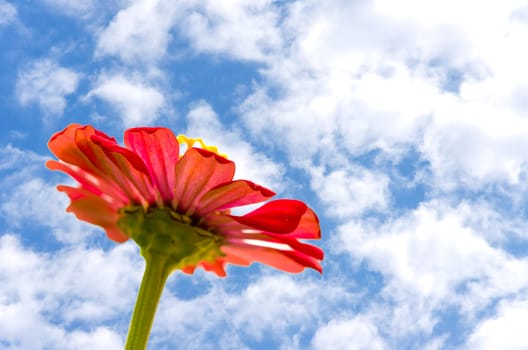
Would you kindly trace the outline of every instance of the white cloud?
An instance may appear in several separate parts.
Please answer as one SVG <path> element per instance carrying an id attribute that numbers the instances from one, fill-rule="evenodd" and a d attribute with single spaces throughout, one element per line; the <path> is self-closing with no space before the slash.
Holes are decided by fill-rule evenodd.
<path id="1" fill-rule="evenodd" d="M 225 2 L 209 0 L 188 8 L 178 23 L 180 32 L 190 40 L 190 44 L 197 52 L 204 52 L 224 54 L 240 59 L 261 61 L 266 60 L 269 55 L 281 49 L 282 39 L 277 25 L 279 20 L 279 10 L 271 0 L 240 0 Z"/>
<path id="2" fill-rule="evenodd" d="M 340 218 L 350 218 L 354 216 L 360 215 L 365 211 L 370 209 L 377 212 L 382 212 L 386 209 L 389 202 L 388 177 L 386 175 L 358 167 L 349 167 L 335 170 L 325 174 L 321 168 L 312 168 L 311 172 L 312 180 L 311 186 L 326 206 L 328 215 Z"/>
<path id="3" fill-rule="evenodd" d="M 37 103 L 43 111 L 50 115 L 62 115 L 66 105 L 66 97 L 74 92 L 77 88 L 80 78 L 79 74 L 69 69 L 60 66 L 54 61 L 50 59 L 41 59 L 32 62 L 24 67 L 18 74 L 16 86 L 16 92 L 19 102 L 24 106 L 28 105 L 32 103 Z"/>
<path id="4" fill-rule="evenodd" d="M 93 332 L 85 332 L 73 331 L 67 338 L 68 343 L 67 347 L 71 349 L 88 350 L 94 349 L 109 350 L 118 349 L 124 347 L 124 343 L 120 335 L 117 334 L 113 331 L 105 327 L 97 327 Z"/>
<path id="5" fill-rule="evenodd" d="M 249 143 L 243 137 L 240 130 L 231 126 L 223 125 L 214 111 L 211 106 L 204 101 L 201 101 L 194 105 L 187 115 L 188 124 L 187 137 L 202 137 L 207 144 L 214 145 L 219 148 L 219 152 L 227 154 L 228 158 L 236 162 L 236 178 L 247 179 L 259 184 L 278 191 L 284 187 L 282 183 L 283 166 L 274 162 L 267 156 L 259 152 Z"/>
<path id="6" fill-rule="evenodd" d="M 92 234 L 104 235 L 103 231 L 76 219 L 74 215 L 66 212 L 69 200 L 64 194 L 57 191 L 55 184 L 51 184 L 43 179 L 45 169 L 44 162 L 51 157 L 40 156 L 30 151 L 22 150 L 8 145 L 0 149 L 0 197 L 1 201 L 0 208 L 0 218 L 4 219 L 10 229 L 17 229 L 31 225 L 39 225 L 51 229 L 51 232 L 58 241 L 65 243 L 80 243 Z"/>
<path id="7" fill-rule="evenodd" d="M 316 333 L 312 342 L 315 349 L 320 350 L 330 349 L 341 350 L 355 349 L 360 350 L 380 350 L 388 348 L 378 333 L 376 326 L 369 320 L 359 316 L 349 320 L 333 320 L 328 324 L 320 328 Z"/>
<path id="8" fill-rule="evenodd" d="M 7 146 L 0 147 L 0 171 L 12 171 L 16 169 L 18 180 L 26 176 L 30 176 L 31 172 L 36 170 L 35 167 L 41 165 L 47 158 L 30 151 L 20 149 L 8 144 Z M 3 173 L 2 182 L 6 182 L 7 178 Z"/>
<path id="9" fill-rule="evenodd" d="M 138 79 L 129 79 L 123 75 L 113 75 L 109 76 L 104 74 L 100 76 L 93 89 L 89 91 L 86 97 L 88 99 L 96 97 L 106 102 L 119 113 L 122 123 L 127 127 L 129 127 L 153 123 L 159 117 L 159 113 L 165 105 L 165 99 L 162 93 L 156 88 L 140 81 L 135 81 Z"/>
<path id="10" fill-rule="evenodd" d="M 188 40 L 191 47 L 198 53 L 226 54 L 237 59 L 263 61 L 282 48 L 282 37 L 277 25 L 280 19 L 279 9 L 269 0 L 250 1 L 240 0 L 227 2 L 209 1 L 202 2 L 188 1 L 174 3 L 141 0 L 133 2 L 127 7 L 119 11 L 107 27 L 102 30 L 98 37 L 96 56 L 116 56 L 127 63 L 148 62 L 156 62 L 165 57 L 168 45 L 172 38 L 172 30 L 177 29 L 180 35 Z"/>
<path id="11" fill-rule="evenodd" d="M 1 343 L 11 349 L 59 348 L 64 349 L 88 349 L 92 348 L 111 349 L 122 347 L 122 328 L 126 326 L 121 318 L 131 307 L 131 303 L 141 269 L 137 251 L 132 244 L 118 245 L 107 253 L 97 249 L 74 248 L 55 251 L 54 254 L 41 254 L 23 247 L 18 236 L 3 233 L 0 237 L 0 259 L 10 263 L 0 265 L 0 277 L 3 282 L 0 287 L 0 335 Z M 99 310 L 95 317 L 79 311 L 85 310 L 87 306 Z M 117 329 L 100 325 L 109 320 Z M 80 322 L 78 327 L 71 331 L 73 321 Z"/>
<path id="12" fill-rule="evenodd" d="M 528 287 L 528 279 L 522 272 L 528 268 L 528 258 L 515 258 L 499 247 L 493 246 L 486 240 L 486 234 L 480 231 L 482 222 L 493 220 L 484 224 L 493 231 L 501 227 L 502 222 L 493 222 L 494 218 L 487 213 L 481 214 L 476 206 L 466 203 L 453 207 L 440 201 L 432 201 L 421 205 L 406 215 L 381 223 L 351 222 L 339 228 L 339 235 L 334 240 L 334 245 L 349 253 L 356 264 L 365 261 L 370 270 L 382 273 L 384 284 L 381 294 L 386 302 L 394 305 L 389 307 L 383 302 L 373 308 L 379 308 L 380 319 L 395 337 L 419 333 L 430 335 L 438 319 L 435 313 L 449 306 L 457 308 L 463 320 L 470 322 L 496 299 L 519 293 Z"/>
<path id="13" fill-rule="evenodd" d="M 440 10 L 435 2 L 422 2 L 418 5 L 399 7 L 395 12 L 391 1 L 363 2 L 325 2 L 306 1 L 292 3 L 282 24 L 282 31 L 289 33 L 289 49 L 269 60 L 268 68 L 262 71 L 264 79 L 240 108 L 246 126 L 256 138 L 271 135 L 286 146 L 294 159 L 305 158 L 304 167 L 311 167 L 312 162 L 325 164 L 337 157 L 352 158 L 373 150 L 380 150 L 387 156 L 397 159 L 409 149 L 418 149 L 424 161 L 430 162 L 433 177 L 427 181 L 445 190 L 467 185 L 477 190 L 497 181 L 517 185 L 525 175 L 528 162 L 525 135 L 528 131 L 525 100 L 527 70 L 525 53 L 518 50 L 528 38 L 528 27 L 512 15 L 519 2 L 486 3 L 477 13 L 467 2 L 463 7 L 457 2 L 443 3 Z"/>
<path id="14" fill-rule="evenodd" d="M 170 30 L 175 18 L 176 5 L 171 2 L 144 0 L 133 2 L 126 8 L 118 12 L 108 26 L 99 34 L 97 43 L 96 56 L 102 56 L 106 55 L 115 56 L 128 63 L 140 63 L 156 61 L 164 56 L 170 37 Z"/>
<path id="15" fill-rule="evenodd" d="M 64 243 L 78 243 L 86 239 L 92 234 L 96 234 L 104 236 L 104 232 L 94 226 L 81 222 L 73 214 L 65 212 L 69 202 L 68 197 L 56 190 L 56 186 L 45 182 L 39 177 L 29 180 L 18 180 L 18 184 L 9 187 L 2 183 L 4 190 L 0 207 L 0 214 L 8 220 L 10 227 L 16 228 L 28 224 L 26 223 L 38 224 L 50 228 L 55 238 Z"/>
<path id="16" fill-rule="evenodd" d="M 202 290 L 201 295 L 189 300 L 178 299 L 178 288 L 164 294 L 154 326 L 153 344 L 160 340 L 189 349 L 249 349 L 251 342 L 270 342 L 277 341 L 286 349 L 288 345 L 294 345 L 297 337 L 309 336 L 320 322 L 326 322 L 330 314 L 330 309 L 343 305 L 352 297 L 343 287 L 333 283 L 322 284 L 321 281 L 298 280 L 284 274 L 257 277 L 240 291 L 234 290 L 228 286 L 230 280 L 215 280 L 210 288 Z M 291 330 L 295 330 L 296 337 L 291 337 Z M 214 344 L 210 343 L 211 336 L 216 339 Z"/>
<path id="17" fill-rule="evenodd" d="M 11 23 L 16 19 L 17 15 L 17 11 L 15 7 L 10 3 L 4 0 L 0 0 L 0 27 L 7 25 Z"/>
<path id="18" fill-rule="evenodd" d="M 469 337 L 468 342 L 465 346 L 467 349 L 492 350 L 519 350 L 528 348 L 528 339 L 525 326 L 528 321 L 528 301 L 524 299 L 525 300 L 501 301 L 497 307 L 498 311 L 496 315 L 481 322 Z"/>
<path id="19" fill-rule="evenodd" d="M 282 275 L 263 277 L 255 283 L 250 285 L 239 295 L 232 295 L 226 300 L 227 309 L 234 311 L 231 321 L 237 328 L 242 329 L 256 339 L 261 339 L 270 333 L 277 335 L 284 334 L 285 330 L 295 325 L 299 326 L 308 320 L 320 318 L 319 313 L 324 306 L 322 296 L 326 293 L 327 298 L 331 296 L 335 298 L 343 297 L 343 291 L 333 286 L 328 286 L 324 293 L 319 281 L 308 282 L 297 282 L 283 274 Z M 331 303 L 337 303 L 334 298 Z M 266 303 L 261 302 L 266 299 Z"/>
<path id="20" fill-rule="evenodd" d="M 451 188 L 461 185 L 471 188 L 477 188 L 495 182 L 505 182 L 517 186 L 526 174 L 528 163 L 528 156 L 520 150 L 527 148 L 528 144 L 524 136 L 528 131 L 528 121 L 522 115 L 516 115 L 510 110 L 493 106 L 480 102 L 475 103 L 447 104 L 441 107 L 435 119 L 436 123 L 425 130 L 423 141 L 419 148 L 430 162 L 436 182 L 442 187 Z"/>

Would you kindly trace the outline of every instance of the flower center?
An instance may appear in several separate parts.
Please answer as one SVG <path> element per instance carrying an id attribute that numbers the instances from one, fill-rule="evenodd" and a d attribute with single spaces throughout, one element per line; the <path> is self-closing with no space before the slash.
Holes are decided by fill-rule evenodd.
<path id="1" fill-rule="evenodd" d="M 177 136 L 177 140 L 180 145 L 184 144 L 189 148 L 193 147 L 195 143 L 199 143 L 201 148 L 212 152 L 217 154 L 222 157 L 227 158 L 227 154 L 219 153 L 218 148 L 215 146 L 210 145 L 206 145 L 201 138 L 190 138 L 184 135 L 181 134 Z"/>
<path id="2" fill-rule="evenodd" d="M 136 242 L 140 246 L 142 255 L 149 254 L 161 255 L 167 257 L 171 269 L 182 269 L 187 266 L 194 266 L 201 261 L 213 262 L 219 257 L 224 255 L 220 249 L 224 237 L 194 225 L 190 217 L 178 213 L 166 207 L 150 207 L 146 211 L 140 206 L 130 206 L 120 210 L 120 217 L 118 224 L 121 230 Z"/>

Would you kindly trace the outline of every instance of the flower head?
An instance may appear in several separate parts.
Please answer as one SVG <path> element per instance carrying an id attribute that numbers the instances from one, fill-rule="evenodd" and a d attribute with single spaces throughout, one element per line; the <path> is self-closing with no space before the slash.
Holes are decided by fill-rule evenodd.
<path id="1" fill-rule="evenodd" d="M 170 257 L 172 267 L 191 274 L 198 265 L 221 276 L 225 276 L 225 265 L 229 263 L 245 266 L 257 261 L 288 272 L 299 272 L 308 267 L 321 271 L 322 250 L 299 239 L 320 239 L 320 228 L 316 214 L 300 200 L 283 199 L 270 201 L 255 210 L 244 215 L 233 215 L 231 209 L 239 206 L 263 202 L 275 195 L 272 191 L 246 180 L 233 180 L 236 164 L 217 152 L 215 147 L 206 146 L 202 140 L 176 136 L 168 128 L 134 128 L 126 130 L 124 136 L 125 147 L 118 145 L 116 140 L 90 126 L 73 124 L 52 136 L 48 146 L 60 161 L 50 160 L 46 163 L 48 168 L 65 172 L 79 183 L 79 187 L 61 185 L 57 188 L 68 195 L 71 200 L 68 210 L 82 220 L 102 227 L 110 239 L 121 243 L 131 238 L 139 244 L 143 254 L 163 254 Z M 180 154 L 182 144 L 186 146 L 184 152 Z M 194 147 L 197 143 L 202 147 Z"/>

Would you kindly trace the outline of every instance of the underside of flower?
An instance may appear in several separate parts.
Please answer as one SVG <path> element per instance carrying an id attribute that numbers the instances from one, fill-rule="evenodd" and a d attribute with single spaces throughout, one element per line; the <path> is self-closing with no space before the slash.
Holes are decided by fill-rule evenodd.
<path id="1" fill-rule="evenodd" d="M 298 273 L 309 267 L 322 273 L 321 261 L 324 255 L 320 248 L 301 242 L 302 239 L 320 239 L 321 233 L 317 216 L 305 203 L 295 200 L 285 199 L 266 201 L 276 194 L 270 190 L 246 180 L 233 180 L 235 164 L 219 153 L 216 147 L 208 146 L 200 139 L 194 139 L 181 135 L 177 137 L 167 128 L 135 128 L 126 130 L 124 137 L 125 147 L 118 145 L 116 140 L 90 126 L 73 124 L 51 137 L 48 146 L 58 159 L 46 162 L 48 168 L 66 173 L 79 183 L 78 187 L 61 185 L 57 188 L 68 195 L 71 201 L 68 210 L 82 220 L 102 227 L 110 238 L 118 243 L 131 239 L 138 244 L 145 259 L 145 270 L 131 320 L 125 350 L 146 349 L 150 331 L 158 303 L 168 276 L 175 270 L 192 273 L 198 265 L 220 276 L 226 276 L 225 267 L 227 263 L 245 266 L 257 261 L 284 271 Z M 262 206 L 244 215 L 232 215 L 231 208 L 263 202 Z"/>
<path id="2" fill-rule="evenodd" d="M 189 138 L 183 135 L 176 137 L 169 129 L 148 127 L 127 129 L 124 136 L 125 147 L 118 145 L 115 139 L 91 127 L 72 124 L 49 140 L 49 149 L 60 159 L 46 162 L 50 169 L 63 171 L 79 182 L 79 187 L 61 186 L 57 187 L 71 198 L 69 209 L 80 219 L 102 227 L 113 241 L 123 242 L 131 238 L 142 248 L 142 254 L 162 254 L 169 259 L 171 268 L 191 273 L 199 266 L 220 276 L 226 276 L 225 267 L 227 263 L 245 266 L 257 261 L 287 272 L 299 272 L 308 267 L 321 271 L 322 249 L 299 241 L 305 239 L 317 239 L 321 237 L 319 222 L 314 212 L 301 201 L 285 199 L 269 201 L 252 212 L 239 216 L 231 214 L 231 208 L 268 201 L 275 193 L 248 180 L 233 180 L 236 164 L 219 153 L 216 147 L 207 145 L 200 139 Z"/>
<path id="3" fill-rule="evenodd" d="M 170 270 L 183 269 L 189 266 L 195 266 L 202 262 L 214 263 L 220 257 L 225 255 L 220 249 L 224 241 L 223 236 L 211 232 L 197 226 L 189 216 L 182 215 L 166 207 L 158 208 L 149 208 L 146 212 L 142 206 L 130 206 L 121 209 L 118 225 L 125 234 L 131 238 L 140 246 L 142 255 L 160 255 L 167 258 L 166 262 Z"/>

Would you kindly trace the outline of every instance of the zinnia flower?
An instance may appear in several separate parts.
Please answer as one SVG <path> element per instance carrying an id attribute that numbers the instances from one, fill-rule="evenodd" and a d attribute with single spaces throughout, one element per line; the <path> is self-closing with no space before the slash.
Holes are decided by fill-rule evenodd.
<path id="1" fill-rule="evenodd" d="M 134 128 L 126 130 L 124 136 L 125 147 L 120 146 L 114 139 L 90 126 L 72 125 L 53 135 L 49 142 L 49 149 L 60 159 L 47 161 L 48 168 L 65 172 L 79 183 L 79 187 L 61 185 L 57 188 L 69 196 L 71 203 L 67 210 L 74 213 L 79 219 L 102 227 L 110 239 L 121 243 L 131 238 L 142 248 L 142 254 L 159 254 L 168 256 L 170 270 L 178 269 L 191 274 L 198 265 L 223 277 L 226 263 L 246 266 L 257 261 L 287 272 L 301 272 L 306 266 L 322 272 L 320 262 L 323 258 L 322 249 L 303 243 L 299 239 L 319 239 L 321 235 L 317 215 L 301 201 L 285 199 L 271 201 L 244 215 L 232 215 L 231 208 L 266 201 L 274 195 L 273 191 L 246 180 L 233 180 L 235 164 L 218 153 L 215 147 L 206 146 L 201 140 L 190 139 L 182 135 L 177 137 L 167 128 Z M 202 148 L 194 147 L 198 143 Z M 184 152 L 180 155 L 183 144 Z"/>
<path id="2" fill-rule="evenodd" d="M 125 147 L 119 146 L 114 139 L 90 126 L 72 124 L 62 131 L 53 135 L 49 142 L 49 149 L 60 159 L 47 161 L 48 168 L 65 172 L 79 183 L 79 187 L 61 185 L 57 188 L 68 195 L 71 200 L 68 210 L 82 220 L 102 227 L 110 239 L 121 243 L 131 238 L 139 245 L 146 262 L 145 270 L 131 321 L 125 349 L 130 350 L 145 349 L 158 303 L 167 278 L 171 272 L 178 269 L 191 274 L 197 266 L 225 277 L 225 264 L 250 265 L 254 260 L 288 272 L 301 272 L 306 266 L 322 272 L 320 262 L 323 258 L 322 249 L 303 243 L 299 239 L 320 239 L 320 228 L 316 214 L 301 201 L 284 199 L 271 201 L 244 215 L 232 215 L 231 208 L 265 201 L 275 194 L 270 190 L 246 180 L 233 180 L 235 164 L 218 153 L 215 147 L 206 146 L 202 141 L 174 135 L 168 128 L 135 128 L 126 130 L 124 137 Z M 185 152 L 180 156 L 180 145 L 185 145 Z M 202 148 L 192 147 L 198 142 Z"/>

